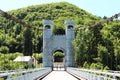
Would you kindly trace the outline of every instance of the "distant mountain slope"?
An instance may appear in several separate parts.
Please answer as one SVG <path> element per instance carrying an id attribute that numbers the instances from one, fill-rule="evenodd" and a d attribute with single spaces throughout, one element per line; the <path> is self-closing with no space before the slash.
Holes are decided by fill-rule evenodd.
<path id="1" fill-rule="evenodd" d="M 64 21 L 67 20 L 75 20 L 76 22 L 76 28 L 87 26 L 96 22 L 96 21 L 100 21 L 98 20 L 102 19 L 89 13 L 82 9 L 81 9 L 74 5 L 66 2 L 60 2 L 58 3 L 54 3 L 38 5 L 30 6 L 25 8 L 21 8 L 16 10 L 9 11 L 8 13 L 18 18 L 19 19 L 21 19 L 31 25 L 35 27 L 43 27 L 43 20 L 46 19 L 52 20 L 54 21 L 54 25 L 53 32 L 56 34 L 64 34 L 65 32 L 65 28 Z M 22 51 L 24 46 L 23 43 L 24 43 L 23 40 L 24 40 L 23 37 L 24 30 L 23 26 L 11 20 L 9 20 L 1 16 L 0 17 L 0 35 L 1 37 L 0 42 L 0 46 L 2 46 L 4 45 L 9 47 L 10 48 L 10 52 L 13 51 L 13 52 L 18 51 Z M 40 31 L 34 31 L 33 29 L 33 42 L 34 48 L 35 46 L 37 50 L 34 51 L 39 51 L 42 45 L 42 32 Z M 3 38 L 7 41 L 5 42 L 3 42 Z M 6 36 L 4 36 L 6 33 L 7 38 L 4 38 Z M 12 47 L 10 46 L 14 46 L 14 48 Z M 13 50 L 16 49 L 18 50 Z M 12 48 L 14 49 L 11 49 Z"/>
<path id="2" fill-rule="evenodd" d="M 60 24 L 59 26 L 63 25 L 64 21 L 70 19 L 76 20 L 76 24 L 79 25 L 88 25 L 94 23 L 94 21 L 101 19 L 89 13 L 82 9 L 81 9 L 74 5 L 66 2 L 61 2 L 59 3 L 53 3 L 40 5 L 36 5 L 24 8 L 23 8 L 16 10 L 10 11 L 9 13 L 19 18 L 20 19 L 24 19 L 22 20 L 26 21 L 34 26 L 41 27 L 42 27 L 42 21 L 43 19 L 47 19 L 54 20 L 54 21 L 56 25 L 59 24 Z"/>

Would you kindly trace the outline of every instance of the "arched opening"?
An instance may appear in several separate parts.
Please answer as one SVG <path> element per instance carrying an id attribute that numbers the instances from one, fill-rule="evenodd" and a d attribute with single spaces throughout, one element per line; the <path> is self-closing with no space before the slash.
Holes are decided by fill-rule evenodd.
<path id="1" fill-rule="evenodd" d="M 68 29 L 73 29 L 73 27 L 74 26 L 70 25 L 69 24 Z"/>
<path id="2" fill-rule="evenodd" d="M 56 50 L 55 52 L 54 50 L 53 57 L 53 69 L 56 70 L 66 70 L 64 69 L 65 65 L 65 55 L 64 51 L 60 50 Z"/>
<path id="3" fill-rule="evenodd" d="M 46 29 L 50 29 L 52 27 L 50 25 L 46 25 L 45 28 Z"/>

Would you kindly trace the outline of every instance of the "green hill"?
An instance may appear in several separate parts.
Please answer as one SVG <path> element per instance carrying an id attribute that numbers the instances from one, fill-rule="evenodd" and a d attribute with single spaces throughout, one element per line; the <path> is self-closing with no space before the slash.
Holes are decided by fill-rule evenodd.
<path id="1" fill-rule="evenodd" d="M 98 17 L 91 14 L 82 9 L 81 9 L 74 5 L 66 2 L 61 2 L 59 3 L 53 3 L 49 4 L 37 5 L 24 8 L 23 8 L 16 10 L 10 11 L 9 13 L 15 16 L 20 19 L 22 19 L 22 20 L 27 22 L 33 26 L 38 27 L 43 27 L 42 23 L 43 19 L 49 19 L 54 21 L 55 25 L 55 27 L 62 27 L 65 25 L 63 24 L 65 20 L 71 19 L 76 20 L 76 24 L 80 26 L 87 25 L 89 25 L 93 23 L 97 20 L 100 20 L 100 18 L 98 18 Z"/>
<path id="2" fill-rule="evenodd" d="M 64 21 L 67 20 L 75 20 L 76 22 L 76 28 L 83 27 L 94 23 L 99 20 L 101 19 L 89 13 L 82 9 L 81 9 L 74 5 L 66 2 L 61 2 L 59 3 L 54 3 L 38 5 L 30 6 L 25 8 L 21 8 L 16 10 L 9 11 L 8 13 L 16 17 L 33 26 L 34 27 L 43 27 L 43 20 L 46 19 L 52 20 L 54 21 L 54 25 L 53 32 L 56 34 L 63 34 L 65 33 L 64 28 L 65 28 Z M 23 35 L 24 31 L 25 30 L 23 26 L 18 23 L 13 22 L 15 21 L 9 20 L 1 16 L 0 17 L 0 46 L 8 46 L 10 52 L 14 52 L 18 51 L 22 52 L 24 47 L 23 43 L 24 43 Z M 36 51 L 39 52 L 42 50 L 42 31 L 34 30 L 32 30 L 32 34 L 33 38 L 32 40 L 35 50 L 34 48 L 35 53 Z M 5 36 L 6 33 L 6 38 Z"/>

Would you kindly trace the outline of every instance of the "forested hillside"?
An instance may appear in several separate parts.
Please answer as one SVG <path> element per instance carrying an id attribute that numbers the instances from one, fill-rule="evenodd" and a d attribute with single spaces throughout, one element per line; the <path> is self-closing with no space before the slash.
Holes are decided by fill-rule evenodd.
<path id="1" fill-rule="evenodd" d="M 49 19 L 54 21 L 54 27 L 53 32 L 56 34 L 64 34 L 64 21 L 67 20 L 71 19 L 76 20 L 76 28 L 86 26 L 96 22 L 94 21 L 97 21 L 101 19 L 95 16 L 94 16 L 87 12 L 82 9 L 80 9 L 77 7 L 71 4 L 64 2 L 60 2 L 62 3 L 55 3 L 47 4 L 32 6 L 15 10 L 9 11 L 8 13 L 18 18 L 18 19 L 22 19 L 25 22 L 33 26 L 34 27 L 43 27 L 43 20 L 45 19 Z M 24 47 L 24 36 L 23 36 L 25 32 L 25 28 L 21 25 L 11 20 L 9 20 L 1 16 L 0 17 L 0 46 L 7 46 L 8 49 L 9 47 L 9 52 L 22 52 Z M 36 52 L 40 52 L 42 49 L 42 31 L 38 30 L 32 30 L 32 35 L 33 51 Z"/>
<path id="2" fill-rule="evenodd" d="M 118 20 L 114 20 L 116 21 L 106 23 L 98 26 L 94 28 L 90 29 L 87 29 L 78 31 L 76 38 L 74 41 L 75 54 L 76 62 L 78 66 L 80 65 L 86 68 L 99 69 L 105 69 L 116 70 L 120 70 L 120 21 Z"/>
<path id="3" fill-rule="evenodd" d="M 73 43 L 74 45 L 75 51 L 75 55 L 76 65 L 79 66 L 83 66 L 87 68 L 97 68 L 102 69 L 100 68 L 113 69 L 120 69 L 120 31 L 120 22 L 119 20 L 107 23 L 100 26 L 100 28 L 96 28 L 89 30 L 83 30 L 81 31 L 77 28 L 86 27 L 99 21 L 103 19 L 94 15 L 93 15 L 86 11 L 82 9 L 81 9 L 74 5 L 66 2 L 61 2 L 59 3 L 52 3 L 48 4 L 36 5 L 28 7 L 10 11 L 8 13 L 16 17 L 33 26 L 34 27 L 42 28 L 43 26 L 43 20 L 46 19 L 53 20 L 54 22 L 53 30 L 54 34 L 65 34 L 65 28 L 64 21 L 67 20 L 75 20 L 76 22 L 75 28 L 76 30 L 76 37 Z M 11 20 L 9 20 L 5 18 L 0 15 L 0 49 L 1 53 L 11 53 L 20 52 L 25 54 L 23 55 L 32 55 L 32 53 L 38 53 L 42 52 L 42 30 L 32 29 L 27 29 L 23 26 L 22 25 Z M 31 49 L 31 51 L 29 54 L 29 49 Z M 28 45 L 30 43 L 33 45 Z M 30 40 L 31 38 L 31 42 Z"/>

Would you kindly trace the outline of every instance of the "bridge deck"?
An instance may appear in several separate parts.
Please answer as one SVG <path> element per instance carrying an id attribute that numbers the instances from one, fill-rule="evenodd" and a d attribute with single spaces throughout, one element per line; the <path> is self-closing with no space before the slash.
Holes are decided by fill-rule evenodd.
<path id="1" fill-rule="evenodd" d="M 78 79 L 74 77 L 65 71 L 52 71 L 51 73 L 41 80 L 78 80 Z"/>

